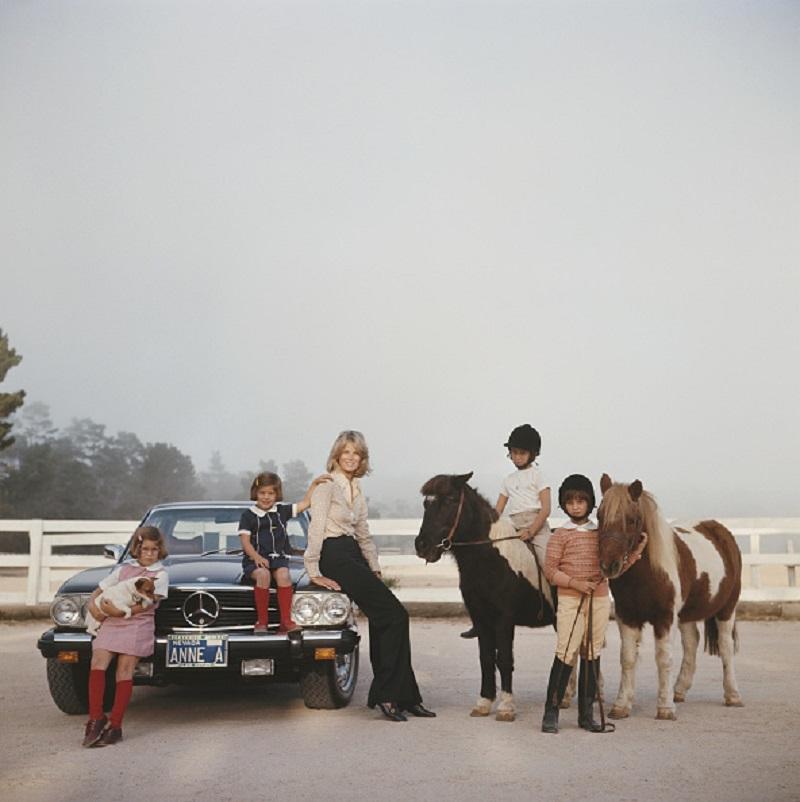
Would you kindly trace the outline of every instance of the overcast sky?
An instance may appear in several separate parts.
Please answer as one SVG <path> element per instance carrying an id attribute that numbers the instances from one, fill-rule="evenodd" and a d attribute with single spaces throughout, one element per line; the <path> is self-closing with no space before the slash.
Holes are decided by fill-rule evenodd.
<path id="1" fill-rule="evenodd" d="M 57 425 L 81 416 L 183 449 L 201 470 L 217 448 L 231 470 L 300 457 L 316 472 L 340 428 L 361 428 L 370 443 L 375 471 L 366 488 L 374 498 L 409 497 L 433 473 L 476 471 L 477 486 L 493 499 L 510 464 L 502 446 L 512 426 L 529 421 L 543 434 L 542 468 L 556 486 L 568 472 L 644 481 L 670 516 L 799 515 L 800 240 L 800 2 L 295 2 L 45 2 L 0 0 L 0 229 L 3 271 L 0 322 L 24 360 L 3 383 L 49 405 Z"/>

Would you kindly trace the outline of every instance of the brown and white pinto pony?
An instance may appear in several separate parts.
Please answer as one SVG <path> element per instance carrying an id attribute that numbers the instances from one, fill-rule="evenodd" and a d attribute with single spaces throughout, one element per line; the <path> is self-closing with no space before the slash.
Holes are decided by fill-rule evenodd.
<path id="1" fill-rule="evenodd" d="M 661 514 L 653 496 L 644 490 L 639 479 L 630 484 L 615 483 L 604 473 L 600 483 L 603 496 L 598 512 L 600 569 L 610 582 L 621 639 L 621 675 L 619 691 L 609 716 L 613 718 L 625 718 L 630 714 L 635 692 L 635 667 L 644 624 L 650 623 L 654 629 L 658 675 L 657 719 L 675 720 L 675 702 L 683 702 L 693 680 L 699 636 L 696 622 L 705 621 L 705 650 L 722 658 L 724 701 L 727 706 L 742 706 L 734 671 L 734 653 L 738 645 L 735 623 L 735 610 L 741 587 L 741 555 L 732 534 L 719 522 L 707 519 L 688 528 L 672 527 Z M 676 627 L 680 630 L 684 656 L 672 694 L 670 687 L 672 664 L 672 646 Z M 630 556 L 643 539 L 647 541 L 640 559 L 625 570 Z"/>

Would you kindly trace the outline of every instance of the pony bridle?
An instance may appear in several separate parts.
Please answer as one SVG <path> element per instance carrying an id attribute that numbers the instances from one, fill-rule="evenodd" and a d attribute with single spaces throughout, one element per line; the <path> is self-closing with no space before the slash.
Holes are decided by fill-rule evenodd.
<path id="1" fill-rule="evenodd" d="M 465 489 L 462 487 L 460 495 L 459 502 L 455 519 L 447 535 L 437 547 L 446 553 L 451 550 L 453 546 L 453 539 L 461 517 L 465 495 Z"/>
<path id="2" fill-rule="evenodd" d="M 601 531 L 600 534 L 605 538 L 609 538 L 615 541 L 624 541 L 625 548 L 622 560 L 624 566 L 627 562 L 631 552 L 638 544 L 643 533 L 641 516 L 637 516 L 636 520 L 637 540 L 633 545 L 628 545 L 628 532 L 623 518 L 623 524 L 622 531 L 606 532 Z"/>

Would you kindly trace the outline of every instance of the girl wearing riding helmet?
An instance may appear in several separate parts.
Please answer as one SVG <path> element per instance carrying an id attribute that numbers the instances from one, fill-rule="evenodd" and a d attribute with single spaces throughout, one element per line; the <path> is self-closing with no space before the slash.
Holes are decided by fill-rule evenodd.
<path id="1" fill-rule="evenodd" d="M 508 455 L 516 469 L 504 479 L 501 492 L 495 506 L 498 515 L 508 514 L 521 539 L 526 541 L 534 555 L 538 567 L 543 566 L 547 545 L 551 532 L 547 519 L 551 509 L 550 485 L 544 478 L 536 460 L 541 450 L 541 438 L 537 430 L 527 423 L 513 428 L 504 447 L 508 449 Z M 474 625 L 460 635 L 464 638 L 477 638 L 477 631 Z"/>
<path id="2" fill-rule="evenodd" d="M 585 641 L 586 646 L 581 652 L 578 694 L 579 726 L 591 732 L 602 732 L 604 728 L 593 719 L 592 710 L 597 688 L 596 682 L 599 671 L 599 653 L 603 646 L 610 612 L 610 603 L 607 580 L 603 579 L 600 572 L 597 525 L 588 517 L 596 505 L 592 482 L 581 474 L 572 474 L 565 479 L 559 489 L 559 505 L 569 517 L 569 521 L 555 531 L 548 543 L 544 568 L 546 579 L 558 587 L 557 628 L 557 646 L 548 684 L 542 732 L 558 733 L 559 708 L 571 674 L 575 654 Z"/>
<path id="3" fill-rule="evenodd" d="M 516 469 L 504 479 L 502 489 L 495 506 L 498 516 L 507 512 L 521 538 L 529 543 L 539 564 L 543 564 L 547 545 L 551 532 L 547 519 L 551 511 L 551 496 L 549 482 L 544 478 L 537 462 L 541 449 L 541 438 L 537 430 L 527 423 L 514 428 L 504 446 L 508 449 L 508 455 Z"/>

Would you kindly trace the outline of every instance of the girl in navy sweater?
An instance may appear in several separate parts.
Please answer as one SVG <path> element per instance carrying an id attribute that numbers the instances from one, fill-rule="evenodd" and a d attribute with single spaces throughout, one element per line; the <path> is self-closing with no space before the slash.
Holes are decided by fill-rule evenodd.
<path id="1" fill-rule="evenodd" d="M 269 590 L 272 577 L 275 579 L 280 617 L 279 632 L 289 632 L 299 628 L 291 618 L 292 582 L 288 566 L 291 550 L 286 525 L 290 519 L 300 514 L 310 506 L 311 493 L 318 483 L 331 480 L 329 475 L 320 476 L 314 480 L 302 500 L 296 504 L 282 503 L 282 484 L 278 474 L 263 471 L 255 477 L 251 486 L 250 499 L 256 503 L 242 514 L 238 532 L 243 548 L 243 580 L 255 583 L 254 594 L 257 619 L 254 629 L 255 633 L 263 634 L 267 632 Z"/>

